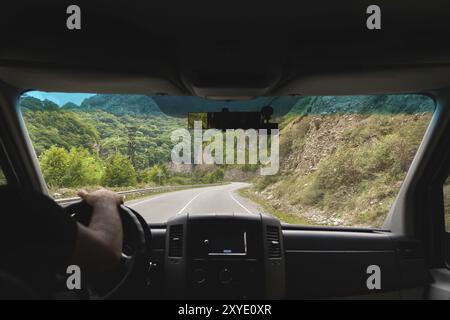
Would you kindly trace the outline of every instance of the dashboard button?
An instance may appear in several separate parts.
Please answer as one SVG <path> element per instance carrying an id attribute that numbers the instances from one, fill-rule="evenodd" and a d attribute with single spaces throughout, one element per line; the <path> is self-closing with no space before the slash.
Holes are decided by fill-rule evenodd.
<path id="1" fill-rule="evenodd" d="M 226 267 L 219 272 L 219 280 L 221 284 L 227 284 L 231 283 L 233 279 L 232 275 L 232 271 Z"/>

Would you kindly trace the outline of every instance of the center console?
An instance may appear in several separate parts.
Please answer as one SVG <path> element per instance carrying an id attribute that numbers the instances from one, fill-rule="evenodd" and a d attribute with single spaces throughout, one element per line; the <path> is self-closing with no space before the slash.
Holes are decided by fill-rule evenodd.
<path id="1" fill-rule="evenodd" d="M 167 224 L 165 266 L 167 293 L 176 294 L 175 298 L 208 299 L 273 299 L 282 298 L 285 293 L 285 271 L 284 254 L 280 222 L 272 217 L 262 215 L 238 214 L 183 214 L 170 219 Z"/>

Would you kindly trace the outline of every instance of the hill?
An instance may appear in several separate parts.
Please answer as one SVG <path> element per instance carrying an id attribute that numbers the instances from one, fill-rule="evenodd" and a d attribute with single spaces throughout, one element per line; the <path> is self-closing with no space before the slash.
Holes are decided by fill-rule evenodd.
<path id="1" fill-rule="evenodd" d="M 131 95 L 109 94 L 98 94 L 84 100 L 79 107 L 80 110 L 85 111 L 89 111 L 102 110 L 112 114 L 120 116 L 123 115 L 129 115 L 149 117 L 159 116 L 163 116 L 163 114 L 152 98 L 144 95 Z M 72 110 L 73 106 L 71 106 Z"/>
<path id="2" fill-rule="evenodd" d="M 315 115 L 336 114 L 397 114 L 414 114 L 424 112 L 429 112 L 432 107 L 432 101 L 429 97 L 420 95 L 370 95 L 366 96 L 334 96 L 312 97 L 306 97 L 300 98 L 287 115 L 289 116 L 303 114 Z"/>
<path id="3" fill-rule="evenodd" d="M 70 103 L 61 107 L 48 100 L 42 101 L 33 97 L 25 96 L 20 101 L 20 106 L 38 157 L 52 146 L 62 147 L 68 150 L 73 147 L 77 148 L 82 147 L 104 159 L 116 152 L 133 155 L 137 169 L 140 170 L 158 163 L 167 163 L 172 145 L 169 134 L 172 130 L 184 125 L 184 120 L 165 116 L 149 97 L 134 95 L 96 95 L 83 101 L 80 106 Z M 132 139 L 132 146 L 129 145 Z"/>
<path id="4" fill-rule="evenodd" d="M 283 221 L 303 224 L 372 227 L 380 227 L 399 189 L 431 118 L 434 107 L 433 101 L 425 97 L 417 96 L 382 96 L 378 97 L 314 97 L 302 99 L 282 121 L 280 133 L 280 171 L 278 175 L 254 178 L 254 187 L 241 193 L 261 204 L 265 210 L 280 217 Z"/>
<path id="5" fill-rule="evenodd" d="M 169 163 L 173 146 L 170 136 L 175 129 L 186 128 L 186 119 L 165 116 L 150 97 L 133 95 L 96 95 L 86 99 L 79 105 L 68 103 L 61 107 L 49 100 L 42 100 L 26 95 L 21 98 L 19 103 L 28 131 L 41 165 L 45 180 L 52 190 L 58 194 L 73 195 L 78 187 L 92 188 L 99 185 L 114 187 L 134 187 L 164 183 L 179 184 L 211 183 L 223 180 L 225 171 L 220 168 L 200 168 L 183 172 L 172 172 Z"/>

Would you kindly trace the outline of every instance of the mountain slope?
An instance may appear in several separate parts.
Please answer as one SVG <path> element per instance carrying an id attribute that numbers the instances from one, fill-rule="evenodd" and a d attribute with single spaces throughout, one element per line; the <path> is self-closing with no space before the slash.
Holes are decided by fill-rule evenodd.
<path id="1" fill-rule="evenodd" d="M 38 157 L 52 146 L 63 147 L 67 150 L 82 147 L 104 159 L 115 153 L 127 155 L 132 159 L 137 170 L 141 170 L 158 163 L 166 163 L 170 157 L 170 152 L 173 144 L 170 139 L 170 134 L 173 130 L 186 126 L 185 120 L 166 116 L 159 109 L 150 97 L 134 95 L 96 95 L 84 100 L 80 106 L 68 102 L 62 108 L 48 100 L 42 101 L 34 97 L 24 96 L 19 103 L 32 141 Z"/>
<path id="2" fill-rule="evenodd" d="M 143 95 L 131 95 L 109 94 L 98 94 L 88 98 L 83 101 L 80 106 L 80 110 L 86 111 L 101 110 L 117 115 L 136 115 L 149 117 L 150 116 L 162 116 L 163 114 L 156 103 L 150 97 Z"/>
<path id="3" fill-rule="evenodd" d="M 433 102 L 429 97 L 420 95 L 371 95 L 367 96 L 334 96 L 312 97 L 301 97 L 291 110 L 288 115 L 308 114 L 311 115 L 321 115 L 338 113 L 339 114 L 411 114 L 425 112 L 430 112 L 433 108 Z"/>
<path id="4" fill-rule="evenodd" d="M 258 177 L 254 182 L 254 187 L 243 192 L 247 196 L 262 204 L 266 210 L 287 222 L 326 225 L 380 227 L 399 189 L 431 118 L 434 105 L 431 100 L 418 96 L 401 96 L 384 98 L 315 97 L 306 99 L 297 105 L 296 109 L 283 119 L 280 134 L 280 174 L 273 176 Z"/>

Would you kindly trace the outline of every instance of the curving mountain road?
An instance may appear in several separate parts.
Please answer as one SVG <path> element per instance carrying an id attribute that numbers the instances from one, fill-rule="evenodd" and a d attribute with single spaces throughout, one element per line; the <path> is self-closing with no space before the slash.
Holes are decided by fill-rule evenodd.
<path id="1" fill-rule="evenodd" d="M 148 223 L 157 223 L 164 222 L 172 216 L 183 213 L 240 213 L 255 214 L 260 212 L 258 205 L 237 195 L 235 191 L 250 185 L 246 183 L 233 183 L 225 185 L 190 189 L 166 193 L 149 197 L 145 199 L 140 199 L 127 202 L 126 204 L 141 214 Z"/>

